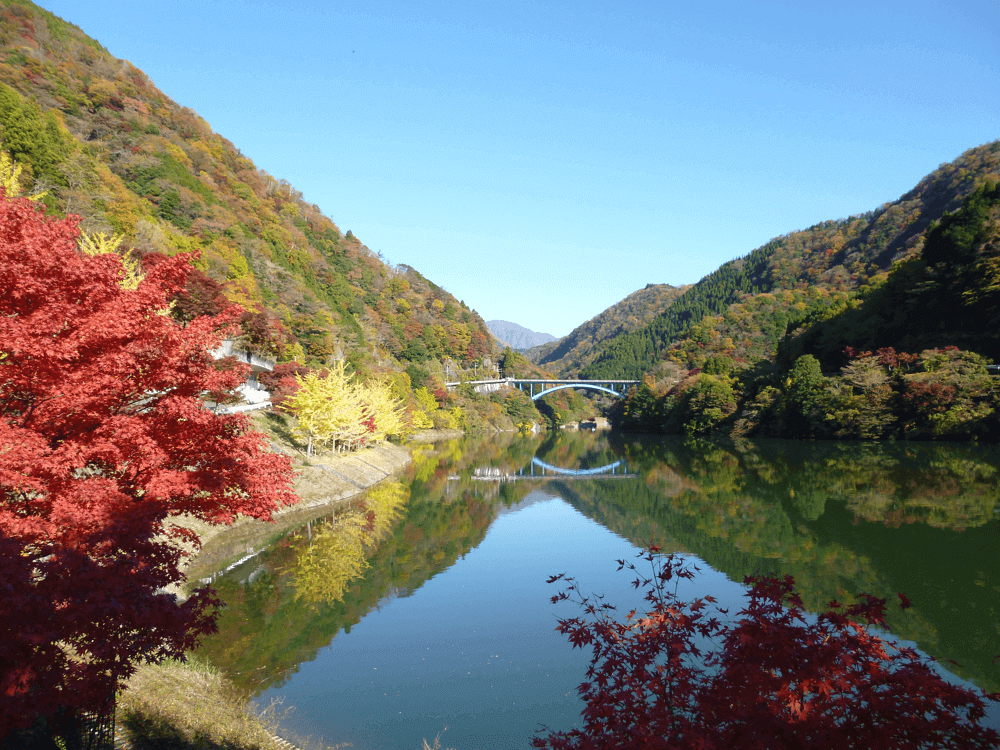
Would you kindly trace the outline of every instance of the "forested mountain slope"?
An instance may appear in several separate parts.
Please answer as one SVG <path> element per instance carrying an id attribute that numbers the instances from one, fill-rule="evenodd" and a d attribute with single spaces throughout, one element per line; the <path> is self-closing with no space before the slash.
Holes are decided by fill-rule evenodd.
<path id="1" fill-rule="evenodd" d="M 591 363 L 579 372 L 583 377 L 641 377 L 668 354 L 678 363 L 696 368 L 715 353 L 747 362 L 772 356 L 788 325 L 848 306 L 851 295 L 882 282 L 892 264 L 918 255 L 928 227 L 947 212 L 956 210 L 971 192 L 1000 176 L 1000 141 L 969 149 L 952 163 L 942 165 L 898 200 L 862 215 L 823 223 L 778 237 L 742 258 L 727 263 L 687 290 L 660 315 L 644 327 L 614 337 L 600 345 Z"/>
<path id="2" fill-rule="evenodd" d="M 788 365 L 804 354 L 813 354 L 828 371 L 843 366 L 848 360 L 847 350 L 876 351 L 890 347 L 899 351 L 918 352 L 933 348 L 956 347 L 998 360 L 1000 355 L 1000 183 L 987 184 L 969 196 L 960 209 L 945 216 L 928 231 L 920 255 L 895 266 L 884 283 L 860 296 L 854 304 L 828 315 L 816 315 L 790 334 L 779 349 L 780 360 Z"/>
<path id="3" fill-rule="evenodd" d="M 25 191 L 48 191 L 44 199 L 50 214 L 79 214 L 83 231 L 122 234 L 124 246 L 140 256 L 198 251 L 197 267 L 204 273 L 189 282 L 192 300 L 210 309 L 218 292 L 260 314 L 252 336 L 256 345 L 280 357 L 320 364 L 345 353 L 357 368 L 394 359 L 411 361 L 449 356 L 459 360 L 478 359 L 494 345 L 480 316 L 410 267 L 387 265 L 349 231 L 343 232 L 287 182 L 268 175 L 192 111 L 168 99 L 134 64 L 118 59 L 75 26 L 24 0 L 5 0 L 0 3 L 0 146 L 26 167 Z"/>
<path id="4" fill-rule="evenodd" d="M 578 327 L 562 339 L 535 347 L 525 354 L 529 359 L 564 377 L 573 377 L 595 358 L 600 343 L 615 336 L 640 328 L 659 315 L 686 290 L 687 286 L 677 287 L 666 284 L 649 284 L 645 287 L 631 294 L 624 299 Z"/>
<path id="5" fill-rule="evenodd" d="M 758 294 L 730 306 L 721 316 L 705 316 L 667 349 L 667 357 L 652 368 L 641 385 L 613 407 L 612 422 L 623 429 L 704 434 L 715 433 L 793 438 L 979 440 L 1000 440 L 1000 379 L 990 373 L 990 360 L 1000 357 L 1000 185 L 994 174 L 966 198 L 956 210 L 931 223 L 917 251 L 850 293 L 817 286 Z"/>

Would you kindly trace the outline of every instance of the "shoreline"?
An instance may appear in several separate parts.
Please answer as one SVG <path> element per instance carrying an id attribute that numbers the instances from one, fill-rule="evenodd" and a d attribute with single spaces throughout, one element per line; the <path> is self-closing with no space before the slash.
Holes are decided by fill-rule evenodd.
<path id="1" fill-rule="evenodd" d="M 208 524 L 192 517 L 175 518 L 171 523 L 196 532 L 200 545 L 185 544 L 186 557 L 182 564 L 183 580 L 165 589 L 183 601 L 192 587 L 210 582 L 221 572 L 258 554 L 269 546 L 274 538 L 308 521 L 334 512 L 382 481 L 398 476 L 412 460 L 411 448 L 388 443 L 347 454 L 308 457 L 286 445 L 272 442 L 271 450 L 293 457 L 295 473 L 293 488 L 300 501 L 275 511 L 270 522 L 245 517 L 228 526 Z M 225 735 L 233 734 L 263 749 L 274 750 L 299 750 L 296 746 L 280 736 L 279 718 L 270 711 L 260 716 L 250 710 L 246 697 L 238 695 L 225 676 L 209 665 L 174 664 L 142 665 L 122 688 L 117 700 L 128 707 L 116 732 L 116 747 L 131 748 L 135 740 L 143 741 L 158 736 L 156 727 L 145 727 L 151 721 L 172 724 L 184 733 L 214 732 L 218 710 L 228 717 Z M 416 442 L 435 441 L 464 434 L 433 434 L 444 431 L 428 431 L 432 435 L 418 434 Z M 213 704 L 213 712 L 205 713 L 196 706 Z M 135 727 L 125 728 L 127 721 L 138 721 Z M 150 728 L 153 734 L 138 739 Z"/>
<path id="2" fill-rule="evenodd" d="M 173 520 L 174 525 L 193 531 L 197 534 L 200 545 L 184 545 L 188 556 L 181 565 L 185 580 L 167 589 L 183 600 L 192 586 L 207 583 L 234 561 L 246 560 L 266 548 L 273 538 L 294 527 L 336 510 L 381 481 L 398 475 L 411 461 L 410 450 L 405 447 L 387 443 L 350 453 L 306 458 L 295 452 L 295 477 L 293 489 L 300 499 L 298 503 L 274 511 L 271 522 L 244 517 L 229 525 L 209 524 L 191 517 L 180 517 Z M 293 452 L 276 446 L 271 447 L 287 455 Z M 442 439 L 435 436 L 430 440 Z"/>
<path id="3" fill-rule="evenodd" d="M 459 438 L 466 433 L 458 429 L 429 429 L 412 434 L 403 445 L 386 443 L 352 452 L 309 456 L 269 433 L 270 450 L 292 457 L 295 475 L 293 489 L 300 502 L 275 510 L 271 522 L 244 517 L 229 525 L 210 524 L 187 515 L 171 519 L 173 525 L 195 532 L 200 543 L 182 545 L 188 557 L 181 564 L 183 580 L 164 589 L 184 601 L 193 586 L 209 583 L 228 566 L 251 558 L 268 546 L 273 539 L 289 529 L 328 514 L 349 503 L 356 497 L 382 481 L 399 475 L 412 460 L 410 445 Z"/>

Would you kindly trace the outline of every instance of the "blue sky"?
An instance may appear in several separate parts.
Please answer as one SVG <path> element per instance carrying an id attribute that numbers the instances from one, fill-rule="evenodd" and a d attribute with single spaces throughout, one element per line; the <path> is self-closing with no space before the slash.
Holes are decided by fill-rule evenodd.
<path id="1" fill-rule="evenodd" d="M 409 264 L 483 314 L 560 336 L 647 283 L 688 284 L 779 234 L 869 210 L 899 197 L 940 164 L 1000 135 L 1000 2 L 745 3 L 589 2 L 303 2 L 50 0 L 41 3 L 147 73 L 163 92 L 199 114 L 261 168 L 299 188 L 307 199 L 393 264 Z"/>

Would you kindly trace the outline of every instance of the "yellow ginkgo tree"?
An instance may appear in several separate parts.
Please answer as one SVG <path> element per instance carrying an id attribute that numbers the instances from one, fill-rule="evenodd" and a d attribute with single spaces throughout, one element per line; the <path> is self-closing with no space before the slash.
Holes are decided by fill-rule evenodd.
<path id="1" fill-rule="evenodd" d="M 361 445 L 382 442 L 392 435 L 402 434 L 405 428 L 402 402 L 392 394 L 391 384 L 376 380 L 363 384 L 354 383 L 353 374 L 347 373 L 343 360 L 334 363 L 323 377 L 315 373 L 295 377 L 300 388 L 287 402 L 287 409 L 298 417 L 299 430 L 307 435 L 309 442 L 307 452 L 312 455 L 315 444 L 328 445 L 334 450 L 353 449 Z"/>
<path id="2" fill-rule="evenodd" d="M 403 403 L 393 392 L 392 384 L 383 380 L 372 380 L 359 387 L 358 395 L 365 413 L 365 422 L 370 431 L 367 440 L 374 443 L 383 442 L 391 436 L 402 435 L 406 429 Z"/>
<path id="3" fill-rule="evenodd" d="M 15 162 L 6 151 L 0 151 L 0 185 L 7 197 L 22 197 L 21 179 L 23 170 L 23 166 Z M 46 193 L 43 192 L 32 196 L 24 196 L 33 201 L 38 201 L 45 197 Z"/>
<path id="4" fill-rule="evenodd" d="M 118 252 L 124 235 L 116 234 L 110 236 L 103 232 L 98 232 L 91 235 L 81 234 L 78 244 L 79 249 L 86 255 L 93 256 L 116 253 L 121 257 L 124 273 L 120 284 L 124 289 L 133 290 L 138 287 L 143 277 L 140 262 L 135 258 L 130 250 Z"/>

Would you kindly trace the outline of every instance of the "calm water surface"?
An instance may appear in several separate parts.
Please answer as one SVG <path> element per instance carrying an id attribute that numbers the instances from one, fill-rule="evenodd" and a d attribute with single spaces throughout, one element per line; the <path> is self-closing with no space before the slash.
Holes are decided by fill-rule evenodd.
<path id="1" fill-rule="evenodd" d="M 459 748 L 527 748 L 535 730 L 577 727 L 582 703 L 575 692 L 589 663 L 589 652 L 574 649 L 554 630 L 557 618 L 578 615 L 575 604 L 549 602 L 560 586 L 545 583 L 549 575 L 566 572 L 576 577 L 585 593 L 601 593 L 624 613 L 642 601 L 615 560 L 634 558 L 649 539 L 688 557 L 702 571 L 681 595 L 687 598 L 711 593 L 734 612 L 741 608 L 744 576 L 757 572 L 793 575 L 807 607 L 814 610 L 864 591 L 892 600 L 902 590 L 914 604 L 906 613 L 893 609 L 887 621 L 894 632 L 936 658 L 957 660 L 953 675 L 992 692 L 1000 690 L 1000 668 L 991 662 L 1000 651 L 1000 460 L 995 449 L 971 446 L 818 444 L 780 442 L 622 441 L 591 433 L 561 433 L 548 439 L 502 436 L 485 441 L 469 439 L 419 448 L 404 483 L 380 487 L 353 510 L 318 517 L 214 581 L 226 604 L 218 635 L 206 643 L 202 653 L 257 695 L 259 707 L 276 699 L 293 708 L 283 722 L 291 738 L 312 746 L 348 743 L 356 749 L 418 748 L 441 732 L 442 746 Z M 990 723 L 1000 727 L 1000 711 L 991 712 Z"/>

